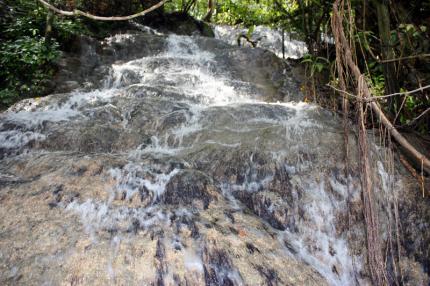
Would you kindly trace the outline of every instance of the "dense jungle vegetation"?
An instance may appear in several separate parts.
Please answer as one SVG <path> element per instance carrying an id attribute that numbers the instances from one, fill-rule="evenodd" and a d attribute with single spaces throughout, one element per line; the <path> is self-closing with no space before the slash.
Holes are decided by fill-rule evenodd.
<path id="1" fill-rule="evenodd" d="M 347 33 L 355 61 L 363 72 L 374 96 L 382 96 L 395 93 L 400 95 L 380 98 L 379 102 L 396 127 L 424 134 L 429 132 L 430 122 L 429 118 L 430 94 L 426 87 L 430 82 L 430 1 L 349 0 L 344 2 Z M 21 98 L 41 96 L 49 92 L 51 87 L 49 79 L 55 74 L 55 63 L 62 51 L 66 50 L 75 37 L 81 34 L 102 37 L 114 28 L 125 24 L 122 22 L 102 22 L 80 17 L 67 17 L 53 14 L 37 1 L 31 0 L 0 0 L 0 65 L 0 103 L 3 109 Z M 335 48 L 332 40 L 331 19 L 334 1 L 300 0 L 248 0 L 244 1 L 224 0 L 199 1 L 195 0 L 172 0 L 151 14 L 149 18 L 168 18 L 171 12 L 188 14 L 208 22 L 247 26 L 251 32 L 255 25 L 266 25 L 289 32 L 293 32 L 307 44 L 310 53 L 302 61 L 309 72 L 311 87 L 308 88 L 316 101 L 326 104 L 340 105 L 339 95 L 334 96 L 332 90 L 327 88 L 328 83 L 334 87 L 339 86 L 339 80 L 335 70 Z M 95 1 L 91 0 L 57 0 L 48 2 L 63 10 L 72 10 L 76 8 L 100 16 L 113 16 L 134 14 L 159 2 L 158 1 L 114 0 Z M 421 89 L 408 95 L 403 93 L 417 89 Z M 141 21 L 148 16 L 134 19 Z"/>

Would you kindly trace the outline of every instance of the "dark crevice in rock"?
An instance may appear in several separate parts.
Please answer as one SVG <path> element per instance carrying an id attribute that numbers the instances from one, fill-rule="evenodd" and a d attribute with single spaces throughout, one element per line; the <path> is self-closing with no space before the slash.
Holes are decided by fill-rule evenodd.
<path id="1" fill-rule="evenodd" d="M 212 201 L 217 200 L 219 191 L 212 181 L 212 179 L 203 173 L 198 171 L 184 170 L 172 178 L 166 186 L 166 190 L 163 196 L 163 202 L 167 204 L 176 205 L 192 205 L 196 200 L 201 202 L 204 209 L 207 209 Z"/>
<path id="2" fill-rule="evenodd" d="M 274 269 L 268 268 L 264 268 L 264 267 L 260 265 L 256 265 L 255 267 L 259 274 L 266 279 L 266 285 L 270 286 L 274 286 L 281 285 L 279 280 L 278 275 Z"/>
<path id="3" fill-rule="evenodd" d="M 208 241 L 203 253 L 204 271 L 205 281 L 206 285 L 211 286 L 221 285 L 230 286 L 236 285 L 237 283 L 236 279 L 240 279 L 240 277 L 234 277 L 235 275 L 239 275 L 235 270 L 229 256 L 225 250 L 218 249 L 215 242 L 209 243 Z"/>

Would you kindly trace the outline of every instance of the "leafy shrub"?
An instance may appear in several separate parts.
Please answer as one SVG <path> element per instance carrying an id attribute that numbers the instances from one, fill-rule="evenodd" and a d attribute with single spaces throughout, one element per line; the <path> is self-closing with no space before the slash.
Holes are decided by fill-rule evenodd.
<path id="1" fill-rule="evenodd" d="M 44 38 L 24 36 L 14 40 L 10 40 L 0 45 L 0 51 L 1 55 L 0 62 L 2 68 L 0 71 L 0 76 L 2 79 L 2 89 L 0 98 L 2 105 L 10 104 L 21 95 L 30 96 L 36 96 L 44 92 L 43 82 L 47 78 L 53 75 L 54 70 L 51 64 L 59 55 L 58 43 L 52 40 L 48 46 Z"/>
<path id="2" fill-rule="evenodd" d="M 306 65 L 310 72 L 310 77 L 312 77 L 316 74 L 321 72 L 326 69 L 328 69 L 329 65 L 330 64 L 328 59 L 323 57 L 319 57 L 309 54 L 305 54 L 301 63 L 307 64 Z"/>
<path id="3" fill-rule="evenodd" d="M 47 13 L 46 9 L 33 0 L 5 0 L 7 14 L 3 18 L 0 24 L 0 107 L 6 107 L 23 97 L 36 96 L 40 96 L 46 93 L 47 89 L 47 81 L 54 73 L 54 63 L 60 54 L 60 47 L 66 47 L 73 37 L 86 31 L 80 20 L 67 18 L 54 18 L 52 25 L 52 39 L 46 40 L 44 36 L 46 27 Z"/>

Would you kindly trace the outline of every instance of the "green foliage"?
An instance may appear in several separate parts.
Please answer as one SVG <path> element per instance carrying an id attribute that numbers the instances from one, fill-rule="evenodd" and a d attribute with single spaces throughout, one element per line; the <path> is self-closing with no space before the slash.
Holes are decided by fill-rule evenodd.
<path id="1" fill-rule="evenodd" d="M 370 87 L 373 96 L 383 96 L 385 93 L 385 79 L 383 74 L 381 73 L 376 73 L 378 74 L 373 73 L 367 75 L 369 79 L 368 78 L 368 83 Z"/>
<path id="2" fill-rule="evenodd" d="M 274 22 L 273 19 L 277 14 L 277 10 L 272 0 L 246 0 L 242 1 L 228 0 L 218 0 L 216 3 L 216 11 L 214 19 L 216 23 L 234 25 L 241 24 L 247 27 L 255 25 L 266 24 L 270 25 Z M 195 3 L 189 12 L 194 16 L 201 19 L 206 13 L 208 9 L 207 5 L 207 1 L 194 1 Z M 182 11 L 192 0 L 174 0 L 166 3 L 166 10 L 170 12 L 175 11 Z"/>
<path id="3" fill-rule="evenodd" d="M 2 105 L 7 106 L 19 99 L 19 95 L 17 91 L 13 89 L 5 88 L 0 90 L 0 102 L 1 102 L 0 106 Z"/>
<path id="4" fill-rule="evenodd" d="M 23 97 L 43 95 L 47 90 L 47 80 L 54 74 L 54 63 L 60 54 L 60 45 L 66 45 L 76 35 L 86 31 L 79 20 L 62 18 L 54 18 L 52 25 L 52 38 L 48 42 L 44 37 L 46 27 L 47 11 L 33 0 L 10 0 L 5 3 L 7 6 L 8 12 L 2 20 L 0 27 L 0 106 L 7 106 Z"/>
<path id="5" fill-rule="evenodd" d="M 263 24 L 269 24 L 273 16 L 273 6 L 272 1 L 263 1 L 221 1 L 218 3 L 217 10 L 218 12 L 216 16 L 217 21 L 228 24 L 237 24 L 241 23 L 246 26 L 249 26 Z"/>
<path id="6" fill-rule="evenodd" d="M 318 57 L 310 54 L 306 54 L 301 62 L 302 63 L 306 64 L 308 70 L 309 68 L 310 72 L 310 77 L 312 77 L 316 75 L 316 74 L 328 69 L 330 63 L 328 59 L 323 57 Z"/>
<path id="7" fill-rule="evenodd" d="M 410 23 L 406 24 L 402 23 L 396 29 L 391 31 L 391 44 L 396 50 L 398 54 L 402 54 L 409 55 L 414 54 L 425 53 L 430 50 L 430 43 L 429 39 L 427 35 L 429 26 L 423 25 L 418 26 Z"/>
<path id="8" fill-rule="evenodd" d="M 112 23 L 100 22 L 79 18 L 59 17 L 53 14 L 52 29 L 49 39 L 45 39 L 45 34 L 47 22 L 47 10 L 35 0 L 6 0 L 0 3 L 0 108 L 6 107 L 24 97 L 45 95 L 48 90 L 49 80 L 53 75 L 55 70 L 55 61 L 60 54 L 60 50 L 68 50 L 77 35 L 90 35 L 96 37 L 105 37 L 114 29 L 125 23 Z M 111 9 L 105 13 L 113 11 L 120 13 L 126 13 L 117 7 L 127 8 L 140 6 L 140 2 L 136 0 L 129 0 L 130 7 L 125 7 L 125 1 L 104 1 L 81 0 L 77 1 L 51 0 L 51 3 L 62 9 L 70 9 L 69 4 L 73 3 L 79 9 L 93 8 L 96 12 L 104 7 Z M 115 7 L 109 5 L 115 2 Z"/>
<path id="9" fill-rule="evenodd" d="M 413 95 L 406 95 L 404 99 L 404 104 L 402 108 L 399 113 L 399 120 L 402 125 L 410 125 L 411 121 L 423 112 L 428 108 L 428 102 L 417 97 Z M 427 125 L 422 124 L 417 126 L 418 131 L 424 134 L 428 134 L 429 130 Z M 406 89 L 402 88 L 399 92 L 406 92 Z"/>
<path id="10" fill-rule="evenodd" d="M 53 71 L 51 64 L 59 55 L 58 46 L 57 42 L 51 42 L 48 46 L 44 38 L 24 36 L 14 40 L 10 40 L 0 45 L 0 51 L 1 55 L 0 62 L 1 66 L 0 75 L 4 89 L 2 89 L 1 98 L 3 104 L 8 104 L 20 94 L 31 96 L 37 95 L 43 92 L 43 80 L 52 75 Z"/>
<path id="11" fill-rule="evenodd" d="M 84 25 L 82 20 L 78 18 L 77 19 L 63 18 L 65 19 L 54 17 L 53 26 L 53 30 L 54 36 L 60 44 L 65 44 L 71 41 L 75 36 L 83 34 L 90 34 L 90 32 L 86 26 Z"/>

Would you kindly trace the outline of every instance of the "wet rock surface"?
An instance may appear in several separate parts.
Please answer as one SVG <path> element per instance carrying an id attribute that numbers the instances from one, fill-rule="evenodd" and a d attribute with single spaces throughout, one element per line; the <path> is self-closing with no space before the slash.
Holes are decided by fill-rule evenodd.
<path id="1" fill-rule="evenodd" d="M 143 20 L 143 24 L 147 24 L 161 32 L 166 33 L 172 33 L 180 35 L 197 36 L 214 37 L 215 35 L 213 30 L 211 26 L 207 23 L 203 21 L 198 20 L 191 16 L 186 13 L 178 12 L 174 12 L 161 16 L 155 17 L 145 20 Z"/>
<path id="2" fill-rule="evenodd" d="M 0 116 L 0 254 L 0 282 L 5 285 L 59 284 L 86 285 L 348 285 L 369 283 L 365 260 L 365 241 L 354 135 L 350 134 L 350 176 L 345 176 L 343 159 L 344 137 L 341 121 L 329 111 L 301 102 L 301 95 L 286 63 L 264 50 L 232 47 L 215 39 L 133 32 L 114 36 L 103 41 L 84 39 L 79 53 L 65 57 L 58 79 L 57 93 L 41 99 L 22 101 Z M 423 219 L 419 226 L 410 225 L 406 230 L 408 258 L 401 263 L 414 266 L 406 275 L 410 283 L 427 282 L 425 248 L 429 236 L 421 235 L 419 240 L 411 240 L 426 226 Z M 382 200 L 390 196 L 386 185 L 395 185 L 393 193 L 413 191 L 414 186 L 402 172 L 389 177 L 375 152 L 375 181 Z M 412 195 L 400 214 L 410 222 L 415 218 L 411 207 L 418 198 Z M 387 216 L 381 204 L 381 222 Z M 426 213 L 422 205 L 417 213 Z"/>
<path id="3" fill-rule="evenodd" d="M 256 43 L 257 47 L 269 50 L 281 58 L 284 57 L 290 59 L 301 59 L 307 52 L 307 47 L 304 41 L 297 40 L 297 35 L 284 31 L 284 46 L 282 43 L 283 38 L 282 35 L 282 31 L 265 26 L 255 26 L 252 31 L 239 25 L 235 26 L 221 25 L 213 25 L 214 33 L 216 38 L 232 45 L 238 45 L 238 40 L 241 35 L 245 35 L 249 36 L 250 40 Z M 253 46 L 243 39 L 239 42 L 241 46 Z"/>

